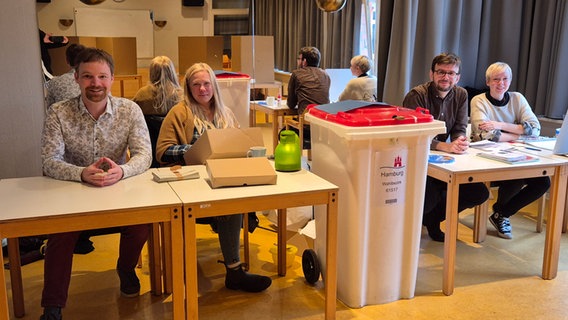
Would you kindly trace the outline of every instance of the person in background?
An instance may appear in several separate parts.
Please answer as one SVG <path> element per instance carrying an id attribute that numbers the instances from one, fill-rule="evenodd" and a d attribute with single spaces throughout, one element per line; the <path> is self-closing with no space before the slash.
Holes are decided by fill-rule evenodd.
<path id="1" fill-rule="evenodd" d="M 182 100 L 183 90 L 180 85 L 175 67 L 171 59 L 165 56 L 158 56 L 151 60 L 149 68 L 149 83 L 143 87 L 139 89 L 132 100 L 139 105 L 144 115 L 150 134 L 150 138 L 152 146 L 152 151 L 153 159 L 151 167 L 159 167 L 159 163 L 155 157 L 156 144 L 161 126 L 164 118 L 171 108 Z"/>
<path id="2" fill-rule="evenodd" d="M 376 101 L 377 91 L 377 78 L 368 74 L 372 67 L 372 63 L 367 56 L 359 55 L 352 58 L 350 64 L 350 69 L 352 73 L 356 78 L 349 80 L 344 90 L 340 95 L 338 99 L 340 101 L 349 100 L 353 100 L 370 101 L 368 102 Z"/>
<path id="3" fill-rule="evenodd" d="M 184 155 L 201 136 L 210 129 L 234 128 L 239 127 L 238 121 L 232 111 L 223 104 L 218 83 L 215 75 L 210 66 L 204 63 L 195 63 L 186 72 L 183 85 L 184 91 L 184 100 L 174 106 L 166 116 L 163 122 L 159 135 L 156 149 L 156 156 L 160 163 L 166 165 L 185 165 Z M 229 289 L 251 292 L 259 292 L 265 290 L 272 284 L 269 277 L 247 273 L 243 269 L 240 259 L 239 251 L 240 243 L 240 231 L 242 223 L 242 213 L 219 217 L 213 217 L 217 226 L 217 232 L 226 270 L 225 286 Z"/>
<path id="4" fill-rule="evenodd" d="M 68 72 L 62 75 L 55 77 L 48 81 L 45 85 L 47 95 L 46 96 L 46 103 L 48 107 L 54 103 L 79 96 L 81 93 L 79 86 L 75 79 L 75 60 L 78 55 L 85 47 L 80 44 L 70 44 L 66 49 L 66 61 L 70 68 Z"/>
<path id="5" fill-rule="evenodd" d="M 508 64 L 501 62 L 497 62 L 490 65 L 486 71 L 486 83 L 489 88 L 488 92 L 477 95 L 471 100 L 472 141 L 489 140 L 496 142 L 506 142 L 516 140 L 522 135 L 539 136 L 541 127 L 537 117 L 533 112 L 528 102 L 521 93 L 508 91 L 512 78 L 512 70 Z M 541 197 L 550 188 L 550 177 L 544 176 L 540 177 L 492 182 L 491 186 L 498 186 L 498 196 L 496 201 L 493 205 L 493 212 L 488 219 L 496 229 L 500 238 L 512 239 L 512 229 L 509 218 L 522 208 Z"/>
<path id="6" fill-rule="evenodd" d="M 55 37 L 50 33 L 46 33 L 39 28 L 39 37 L 40 43 L 41 59 L 43 63 L 46 70 L 51 74 L 53 73 L 51 66 L 51 57 L 48 50 L 50 49 L 62 47 L 66 45 L 70 40 L 65 36 L 59 36 Z"/>
<path id="7" fill-rule="evenodd" d="M 435 119 L 445 122 L 447 133 L 437 135 L 431 142 L 430 149 L 450 153 L 461 154 L 467 151 L 469 144 L 466 134 L 466 129 L 468 122 L 467 91 L 457 85 L 460 78 L 461 59 L 457 55 L 449 53 L 442 53 L 434 58 L 431 65 L 429 82 L 416 86 L 407 93 L 403 102 L 404 107 L 415 109 L 421 107 L 428 109 Z M 442 242 L 444 241 L 444 234 L 440 229 L 440 223 L 445 220 L 446 208 L 447 183 L 431 177 L 427 177 L 426 183 L 423 216 L 423 224 L 427 229 L 429 235 L 432 240 Z M 481 204 L 489 198 L 489 192 L 483 183 L 467 183 L 459 186 L 458 212 Z"/>
<path id="8" fill-rule="evenodd" d="M 302 47 L 299 51 L 297 61 L 297 69 L 293 70 L 288 85 L 288 89 L 287 106 L 291 109 L 298 109 L 298 115 L 302 115 L 305 111 L 306 107 L 311 104 L 316 104 L 320 105 L 329 103 L 330 78 L 326 71 L 319 67 L 321 56 L 320 51 L 314 47 Z M 309 148 L 308 144 L 310 140 L 310 130 L 309 125 L 304 125 L 304 149 Z"/>
<path id="9" fill-rule="evenodd" d="M 166 56 L 158 56 L 151 60 L 149 68 L 149 83 L 138 90 L 138 91 L 132 100 L 140 106 L 144 115 L 150 115 L 165 116 L 172 107 L 182 100 L 183 90 L 180 85 L 175 67 L 172 61 Z"/>
<path id="10" fill-rule="evenodd" d="M 42 136 L 42 158 L 44 175 L 57 179 L 81 182 L 98 187 L 110 186 L 124 179 L 141 173 L 149 168 L 151 161 L 151 150 L 148 132 L 141 110 L 135 103 L 129 100 L 110 96 L 110 91 L 114 76 L 114 63 L 112 57 L 103 50 L 92 48 L 85 48 L 76 58 L 75 78 L 81 90 L 80 96 L 53 104 L 47 111 Z M 44 310 L 41 320 L 62 319 L 61 308 L 65 307 L 67 299 L 72 267 L 73 251 L 81 231 L 50 235 L 45 252 L 44 285 L 41 304 Z M 149 225 L 120 227 L 121 237 L 117 270 L 120 281 L 120 293 L 126 297 L 134 297 L 139 295 L 140 285 L 135 269 L 142 249 L 148 237 Z"/>

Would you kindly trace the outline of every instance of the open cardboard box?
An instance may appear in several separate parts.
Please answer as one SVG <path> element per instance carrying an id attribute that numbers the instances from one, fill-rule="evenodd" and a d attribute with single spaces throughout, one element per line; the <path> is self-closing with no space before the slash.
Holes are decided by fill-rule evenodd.
<path id="1" fill-rule="evenodd" d="M 267 158 L 263 157 L 253 157 L 251 158 L 239 158 L 217 159 L 210 159 L 206 161 L 206 167 L 212 188 L 235 186 L 264 185 L 267 184 L 276 184 L 277 180 L 277 174 Z"/>
<path id="2" fill-rule="evenodd" d="M 246 158 L 249 148 L 256 146 L 264 146 L 263 136 L 260 127 L 253 127 L 251 128 L 243 128 L 209 129 L 202 135 L 184 155 L 185 163 L 188 165 L 205 164 L 206 160 L 211 159 L 238 158 Z"/>

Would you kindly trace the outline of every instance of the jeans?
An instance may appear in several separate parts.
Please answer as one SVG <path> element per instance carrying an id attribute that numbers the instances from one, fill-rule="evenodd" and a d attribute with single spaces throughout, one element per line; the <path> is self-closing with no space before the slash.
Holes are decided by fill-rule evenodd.
<path id="1" fill-rule="evenodd" d="M 446 210 L 446 205 L 447 183 L 431 177 L 427 177 L 425 191 L 425 195 L 423 215 L 423 224 L 426 225 L 439 223 L 445 220 Z M 489 192 L 484 183 L 471 183 L 467 184 L 460 184 L 459 189 L 458 212 L 484 203 L 489 198 Z"/>
<path id="2" fill-rule="evenodd" d="M 240 261 L 240 235 L 242 223 L 242 214 L 236 214 L 232 215 L 216 217 L 217 221 L 217 228 L 219 239 L 219 241 L 225 264 L 228 265 Z"/>
<path id="3" fill-rule="evenodd" d="M 68 296 L 68 291 L 71 277 L 73 253 L 76 243 L 82 231 L 63 233 L 49 235 L 45 254 L 44 273 L 44 285 L 41 303 L 42 307 L 65 307 Z M 120 237 L 119 256 L 117 264 L 117 268 L 121 270 L 134 270 L 143 247 L 148 238 L 149 232 L 149 225 L 135 225 L 135 226 L 120 227 Z"/>
<path id="4" fill-rule="evenodd" d="M 508 218 L 516 213 L 521 209 L 539 198 L 549 189 L 551 183 L 549 177 L 541 177 L 493 182 L 491 185 L 499 187 L 497 200 L 493 206 L 494 212 L 498 212 L 501 216 Z"/>

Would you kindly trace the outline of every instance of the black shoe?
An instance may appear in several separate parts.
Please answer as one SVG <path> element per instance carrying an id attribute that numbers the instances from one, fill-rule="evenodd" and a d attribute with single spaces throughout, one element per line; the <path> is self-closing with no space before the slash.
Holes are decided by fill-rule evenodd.
<path id="1" fill-rule="evenodd" d="M 79 238 L 74 249 L 74 253 L 77 254 L 87 254 L 95 250 L 93 244 L 94 243 L 87 238 L 83 239 L 84 238 Z"/>
<path id="2" fill-rule="evenodd" d="M 226 267 L 227 275 L 226 273 L 225 285 L 228 289 L 235 290 L 240 290 L 248 292 L 260 292 L 266 289 L 270 286 L 272 281 L 269 277 L 246 273 L 242 268 L 242 264 L 234 268 L 230 268 Z"/>
<path id="3" fill-rule="evenodd" d="M 429 223 L 425 224 L 426 228 L 427 228 L 428 234 L 433 241 L 442 242 L 444 242 L 445 235 L 444 234 L 441 230 L 439 226 L 439 223 Z"/>
<path id="4" fill-rule="evenodd" d="M 248 231 L 249 233 L 253 233 L 256 228 L 257 228 L 259 224 L 259 220 L 256 214 L 256 212 L 249 212 L 248 215 L 248 220 L 249 222 L 248 227 Z"/>
<path id="5" fill-rule="evenodd" d="M 45 309 L 44 307 L 44 311 L 43 315 L 40 316 L 40 320 L 61 320 L 62 318 L 61 312 L 61 308 L 57 307 L 46 307 Z"/>
<path id="6" fill-rule="evenodd" d="M 128 271 L 124 271 L 117 268 L 117 272 L 120 279 L 120 289 L 122 297 L 130 298 L 139 296 L 140 292 L 140 283 L 138 278 L 134 270 Z"/>

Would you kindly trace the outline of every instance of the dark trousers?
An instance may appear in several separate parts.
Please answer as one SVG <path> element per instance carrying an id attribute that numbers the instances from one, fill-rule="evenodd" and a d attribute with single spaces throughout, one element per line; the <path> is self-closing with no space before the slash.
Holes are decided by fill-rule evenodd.
<path id="1" fill-rule="evenodd" d="M 44 275 L 44 285 L 41 303 L 42 307 L 65 307 L 68 296 L 68 290 L 71 277 L 73 254 L 76 243 L 82 231 L 63 233 L 49 235 L 45 254 Z M 119 255 L 117 268 L 121 270 L 134 270 L 143 247 L 148 238 L 149 232 L 149 225 L 135 225 L 135 226 L 120 227 L 120 238 Z"/>
<path id="2" fill-rule="evenodd" d="M 427 177 L 425 191 L 425 195 L 423 217 L 423 224 L 427 225 L 439 223 L 445 220 L 446 208 L 447 183 L 444 182 L 431 177 Z M 489 196 L 489 192 L 484 183 L 470 183 L 468 184 L 461 184 L 459 188 L 458 212 L 460 212 L 467 208 L 471 208 L 485 202 Z"/>
<path id="3" fill-rule="evenodd" d="M 493 186 L 498 186 L 498 197 L 493 207 L 494 212 L 497 212 L 504 217 L 509 217 L 515 214 L 521 209 L 539 198 L 549 189 L 551 183 L 549 177 L 538 177 L 533 178 L 499 181 L 490 184 Z"/>

